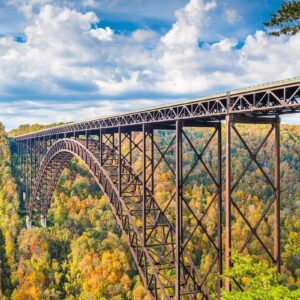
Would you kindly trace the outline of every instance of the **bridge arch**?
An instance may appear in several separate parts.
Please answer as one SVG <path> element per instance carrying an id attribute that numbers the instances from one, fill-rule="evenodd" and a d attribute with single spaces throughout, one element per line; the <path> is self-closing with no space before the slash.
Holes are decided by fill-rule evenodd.
<path id="1" fill-rule="evenodd" d="M 165 287 L 158 270 L 148 249 L 141 244 L 142 238 L 141 234 L 132 216 L 123 199 L 119 195 L 117 188 L 107 172 L 101 165 L 94 153 L 78 140 L 65 138 L 57 141 L 50 148 L 46 154 L 40 166 L 28 207 L 28 221 L 37 220 L 41 217 L 46 218 L 51 202 L 52 196 L 60 176 L 67 164 L 73 157 L 77 157 L 85 163 L 88 168 L 89 172 L 95 179 L 100 188 L 104 194 L 116 218 L 117 222 L 125 236 L 138 270 L 145 286 L 147 286 L 150 298 L 153 299 L 160 297 L 164 299 L 169 299 L 169 297 L 165 292 Z"/>
<path id="2" fill-rule="evenodd" d="M 53 144 L 46 154 L 40 167 L 37 175 L 28 207 L 28 216 L 30 220 L 36 220 L 40 217 L 46 217 L 51 203 L 52 196 L 60 176 L 68 163 L 73 157 L 76 157 L 83 161 L 87 166 L 90 174 L 95 178 L 102 191 L 103 187 L 99 183 L 100 166 L 95 156 L 81 143 L 73 139 L 62 139 Z"/>

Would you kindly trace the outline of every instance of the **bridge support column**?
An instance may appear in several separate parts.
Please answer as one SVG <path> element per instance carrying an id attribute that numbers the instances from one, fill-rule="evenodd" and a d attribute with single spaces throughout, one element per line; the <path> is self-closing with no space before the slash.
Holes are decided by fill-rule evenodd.
<path id="1" fill-rule="evenodd" d="M 142 197 L 143 204 L 142 209 L 143 229 L 143 246 L 146 246 L 147 223 L 147 219 L 146 221 L 147 215 L 146 211 L 147 207 L 147 193 L 146 186 L 147 174 L 146 170 L 147 166 L 146 153 L 147 149 L 146 132 L 146 124 L 143 124 L 142 128 L 143 134 L 143 149 L 142 147 L 143 153 L 143 159 L 142 157 L 143 163 L 143 167 L 142 192 Z M 132 146 L 131 135 L 130 138 L 130 150 L 132 153 Z M 130 162 L 132 165 L 131 156 L 130 158 Z"/>
<path id="2" fill-rule="evenodd" d="M 226 272 L 229 272 L 231 265 L 231 125 L 232 127 L 231 121 L 231 117 L 229 114 L 226 118 L 226 160 L 225 189 L 226 193 L 225 200 L 225 264 Z M 225 279 L 225 287 L 226 291 L 231 291 L 231 286 L 230 281 L 227 276 Z"/>
<path id="3" fill-rule="evenodd" d="M 102 162 L 103 150 L 102 145 L 103 141 L 102 134 L 102 127 L 101 129 L 100 127 L 98 136 L 99 144 L 99 158 L 100 166 L 102 166 Z"/>
<path id="4" fill-rule="evenodd" d="M 26 217 L 26 225 L 27 229 L 31 229 L 32 227 L 32 221 L 28 215 Z"/>
<path id="5" fill-rule="evenodd" d="M 130 131 L 129 135 L 128 139 L 129 137 L 129 163 L 132 168 L 132 164 L 133 160 L 132 158 L 133 156 L 132 154 L 133 150 L 133 146 L 132 137 L 133 139 L 132 135 L 132 131 Z"/>
<path id="6" fill-rule="evenodd" d="M 31 197 L 31 192 L 33 188 L 33 184 L 34 176 L 33 171 L 34 173 L 34 166 L 33 162 L 34 162 L 33 158 L 34 146 L 34 140 L 32 139 L 30 139 L 30 145 L 29 143 L 30 149 L 30 168 L 29 166 L 30 172 L 30 195 Z"/>
<path id="7" fill-rule="evenodd" d="M 21 186 L 23 190 L 23 143 L 21 140 L 19 143 L 19 151 L 18 156 L 19 154 L 19 158 L 20 166 L 19 164 L 20 174 L 20 178 L 21 178 L 20 180 L 22 184 Z"/>
<path id="8" fill-rule="evenodd" d="M 45 156 L 47 152 L 47 139 L 48 138 L 44 137 L 43 146 L 43 156 Z"/>
<path id="9" fill-rule="evenodd" d="M 222 125 L 220 121 L 217 126 L 217 130 L 218 158 L 218 166 L 217 175 L 218 189 L 217 210 L 217 236 L 218 236 L 217 240 L 218 248 L 218 272 L 220 277 L 223 273 L 223 263 L 222 265 L 223 257 L 222 235 L 222 179 Z M 221 298 L 221 290 L 223 283 L 221 278 L 218 279 L 217 288 L 217 294 L 218 298 Z"/>
<path id="10" fill-rule="evenodd" d="M 232 266 L 231 257 L 231 252 L 233 248 L 237 253 L 241 254 L 247 249 L 250 254 L 265 255 L 271 264 L 275 265 L 278 273 L 280 272 L 280 168 L 280 120 L 278 117 L 274 118 L 253 116 L 249 117 L 245 116 L 228 115 L 226 119 L 226 176 L 225 229 L 226 233 L 225 240 L 225 259 L 226 271 L 228 272 Z M 241 183 L 248 185 L 250 200 L 255 197 L 261 204 L 258 220 L 254 220 L 250 216 L 248 211 L 242 209 L 238 201 L 242 201 L 238 193 L 238 188 Z M 238 128 L 238 124 L 261 125 L 265 125 L 261 129 L 263 133 L 261 141 L 254 141 L 253 137 L 249 138 L 244 127 Z M 248 155 L 248 161 L 240 162 L 240 168 L 235 167 L 240 157 L 232 152 L 233 140 L 233 133 L 237 142 L 241 143 L 243 149 Z M 264 239 L 263 240 L 260 225 L 265 222 L 265 226 L 271 227 L 273 225 L 268 222 L 268 215 L 273 214 L 274 224 L 273 231 L 274 235 L 273 241 Z M 232 223 L 238 220 L 244 224 L 244 228 L 242 236 L 237 240 L 233 241 L 232 230 Z M 270 160 L 268 168 L 261 162 L 261 155 L 267 155 L 261 150 L 269 145 L 275 155 L 269 157 Z M 231 285 L 235 284 L 241 291 L 244 288 L 233 278 L 229 279 L 228 276 L 225 280 L 225 287 L 227 291 L 231 291 Z M 266 189 L 271 194 L 270 198 L 262 199 L 263 195 L 258 192 L 262 189 Z M 273 244 L 274 250 L 270 249 L 270 244 Z"/>
<path id="11" fill-rule="evenodd" d="M 275 190 L 275 213 L 274 236 L 274 255 L 277 272 L 280 273 L 281 266 L 281 262 L 280 251 L 281 253 L 280 244 L 280 190 L 281 192 L 280 185 L 280 120 L 279 117 L 275 123 Z"/>
<path id="12" fill-rule="evenodd" d="M 182 123 L 179 119 L 176 122 L 176 241 L 175 262 L 176 274 L 175 293 L 176 299 L 180 299 L 181 295 L 181 257 L 182 235 L 182 201 L 181 197 L 182 191 L 181 192 L 182 182 Z"/>
<path id="13" fill-rule="evenodd" d="M 143 245 L 146 246 L 147 244 L 147 226 L 149 222 L 149 214 L 151 217 L 151 213 L 155 215 L 153 208 L 154 204 L 152 203 L 154 196 L 154 162 L 153 147 L 154 149 L 153 140 L 153 129 L 151 129 L 149 125 L 143 123 L 142 130 L 142 148 L 141 146 L 143 164 L 142 169 L 142 196 L 143 204 L 142 208 L 143 228 Z M 139 141 L 137 145 L 132 141 L 132 137 L 130 134 L 130 149 L 131 153 L 130 158 L 130 163 L 132 166 L 132 151 L 136 146 L 139 150 Z"/>
<path id="14" fill-rule="evenodd" d="M 41 226 L 44 228 L 48 227 L 47 226 L 46 217 L 45 216 L 41 216 L 41 221 L 40 219 L 41 223 Z"/>
<path id="15" fill-rule="evenodd" d="M 21 201 L 21 205 L 20 203 L 21 209 L 27 208 L 26 207 L 27 194 L 26 170 L 27 167 L 26 162 L 26 145 L 24 141 L 20 141 L 19 144 L 19 151 L 18 156 L 19 154 L 20 168 L 20 181 L 21 183 L 20 188 L 21 194 L 20 192 Z"/>
<path id="16" fill-rule="evenodd" d="M 38 149 L 37 147 L 38 145 L 36 140 L 34 138 L 33 145 L 34 143 L 33 148 L 33 165 L 34 163 L 33 169 L 33 173 L 34 179 L 35 179 L 37 175 L 38 167 L 39 167 L 37 163 L 37 149 Z"/>
<path id="17" fill-rule="evenodd" d="M 29 167 L 30 169 L 29 162 L 29 156 L 30 154 L 29 149 L 29 145 L 28 141 L 30 140 L 27 140 L 26 143 L 26 148 L 25 153 L 26 157 L 25 164 L 25 187 L 26 199 L 29 199 L 29 188 L 30 184 L 29 179 Z M 25 205 L 26 209 L 27 209 L 27 204 L 26 207 Z"/>
<path id="18" fill-rule="evenodd" d="M 118 187 L 119 195 L 121 198 L 122 194 L 122 136 L 121 127 L 118 127 L 118 161 Z"/>

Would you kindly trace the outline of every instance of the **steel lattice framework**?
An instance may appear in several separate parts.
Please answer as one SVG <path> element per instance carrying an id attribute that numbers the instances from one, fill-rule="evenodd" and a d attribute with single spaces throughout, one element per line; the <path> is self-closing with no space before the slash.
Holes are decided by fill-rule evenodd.
<path id="1" fill-rule="evenodd" d="M 77 157 L 85 163 L 106 197 L 128 244 L 144 284 L 152 299 L 211 299 L 211 295 L 220 293 L 223 283 L 222 277 L 224 264 L 226 270 L 230 270 L 232 249 L 242 253 L 255 242 L 262 248 L 261 252 L 280 270 L 280 115 L 300 112 L 300 78 L 229 92 L 131 113 L 64 125 L 16 137 L 22 181 L 23 200 L 27 211 L 28 224 L 41 218 L 44 225 L 55 187 L 62 172 L 72 158 Z M 254 172 L 255 168 L 259 171 L 262 179 L 268 187 L 270 196 L 263 201 L 259 219 L 254 223 L 249 220 L 247 213 L 241 209 L 236 192 L 248 173 Z M 262 124 L 267 128 L 262 140 L 254 145 L 250 145 L 239 128 L 240 124 Z M 261 236 L 260 227 L 266 216 L 272 214 L 274 219 L 274 235 L 272 243 L 273 251 Z M 242 219 L 248 232 L 245 240 L 235 243 L 232 237 L 232 221 Z M 235 160 L 240 159 L 234 151 L 234 137 L 244 149 L 249 161 L 236 170 Z M 267 169 L 260 161 L 259 157 L 267 143 L 272 144 L 273 157 Z M 225 278 L 225 289 L 243 288 L 237 280 Z M 199 185 L 200 180 L 202 197 L 195 200 L 188 190 Z M 222 124 L 225 119 L 225 134 L 222 134 Z M 156 187 L 165 184 L 163 192 Z"/>

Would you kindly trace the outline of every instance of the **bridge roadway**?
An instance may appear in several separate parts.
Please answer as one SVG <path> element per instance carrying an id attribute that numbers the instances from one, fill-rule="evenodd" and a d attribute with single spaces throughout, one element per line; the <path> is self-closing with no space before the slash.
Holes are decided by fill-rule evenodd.
<path id="1" fill-rule="evenodd" d="M 222 279 L 223 269 L 230 271 L 232 248 L 243 254 L 255 239 L 269 261 L 280 271 L 280 115 L 300 112 L 300 77 L 288 80 L 233 91 L 134 112 L 63 125 L 15 137 L 18 153 L 18 161 L 21 178 L 21 189 L 27 213 L 27 226 L 37 225 L 39 219 L 42 226 L 46 226 L 46 219 L 55 187 L 64 168 L 73 157 L 80 158 L 85 163 L 106 197 L 108 202 L 125 237 L 149 296 L 153 299 L 210 299 L 216 293 L 219 297 L 222 286 L 229 290 L 243 287 L 234 277 Z M 239 184 L 245 180 L 245 173 L 254 172 L 253 165 L 259 170 L 262 178 L 272 193 L 271 199 L 261 199 L 264 208 L 258 221 L 253 225 L 237 203 L 235 192 Z M 211 195 L 207 204 L 199 203 L 203 208 L 198 211 L 185 192 L 188 185 L 197 185 L 193 173 L 196 169 L 206 181 L 205 191 Z M 238 124 L 262 124 L 267 128 L 262 141 L 250 146 L 242 134 Z M 248 230 L 248 236 L 239 247 L 232 243 L 232 224 L 237 214 L 243 221 Z M 233 151 L 233 136 L 239 140 L 249 157 L 249 162 L 237 171 L 233 162 L 237 158 Z M 271 250 L 261 235 L 260 227 L 270 212 L 274 220 L 274 231 Z M 257 157 L 267 143 L 271 143 L 274 154 L 268 166 L 262 165 Z M 157 186 L 161 183 L 162 169 L 165 173 L 166 189 L 164 197 L 158 195 Z M 191 136 L 191 132 L 204 129 L 204 135 Z M 184 160 L 187 149 L 193 154 L 189 161 Z M 224 177 L 222 171 L 222 156 L 226 157 Z M 221 129 L 225 119 L 225 139 Z M 214 157 L 214 162 L 207 158 L 208 153 Z M 225 155 L 221 151 L 224 139 Z"/>

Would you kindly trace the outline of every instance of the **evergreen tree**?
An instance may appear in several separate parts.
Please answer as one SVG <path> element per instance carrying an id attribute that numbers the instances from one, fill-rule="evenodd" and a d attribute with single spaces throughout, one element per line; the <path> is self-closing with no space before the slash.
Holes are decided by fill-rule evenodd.
<path id="1" fill-rule="evenodd" d="M 300 0 L 294 0 L 292 1 L 283 1 L 282 5 L 276 13 L 272 14 L 270 20 L 264 23 L 264 25 L 271 28 L 270 35 L 278 36 L 283 35 L 294 35 L 300 31 Z"/>

